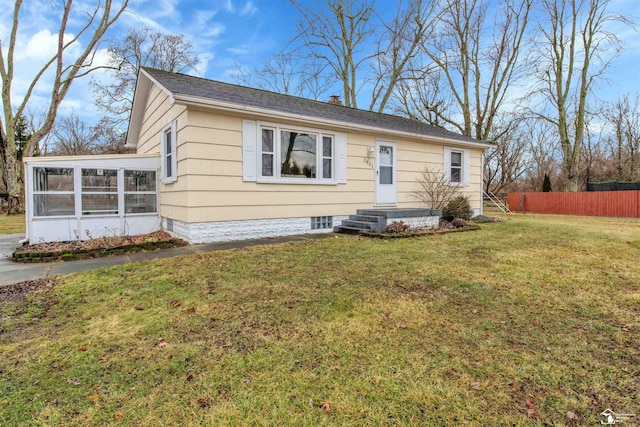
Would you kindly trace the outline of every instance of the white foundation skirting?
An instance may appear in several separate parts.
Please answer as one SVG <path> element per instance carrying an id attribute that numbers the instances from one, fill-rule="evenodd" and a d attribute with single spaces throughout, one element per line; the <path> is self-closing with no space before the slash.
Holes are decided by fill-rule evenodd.
<path id="1" fill-rule="evenodd" d="M 311 230 L 311 218 L 306 216 L 301 218 L 286 218 L 270 219 L 190 223 L 174 220 L 172 230 L 167 225 L 167 220 L 163 217 L 163 228 L 171 234 L 187 241 L 192 244 L 234 241 L 270 237 L 275 237 L 315 233 L 326 233 L 333 232 L 333 228 Z M 333 216 L 333 226 L 340 225 L 342 221 L 348 218 L 345 214 L 338 216 Z"/>

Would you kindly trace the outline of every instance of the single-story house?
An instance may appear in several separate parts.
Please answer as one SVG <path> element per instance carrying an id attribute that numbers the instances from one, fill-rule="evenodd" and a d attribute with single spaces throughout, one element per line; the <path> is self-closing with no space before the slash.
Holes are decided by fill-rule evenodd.
<path id="1" fill-rule="evenodd" d="M 493 145 L 410 119 L 378 113 L 190 76 L 142 67 L 137 81 L 126 145 L 136 149 L 136 155 L 39 158 L 26 159 L 28 237 L 33 241 L 95 237 L 107 234 L 151 231 L 161 228 L 192 243 L 236 240 L 260 237 L 330 231 L 356 212 L 384 208 L 388 211 L 422 207 L 412 194 L 417 188 L 417 179 L 426 166 L 440 170 L 449 182 L 469 198 L 476 214 L 482 210 L 482 152 Z"/>

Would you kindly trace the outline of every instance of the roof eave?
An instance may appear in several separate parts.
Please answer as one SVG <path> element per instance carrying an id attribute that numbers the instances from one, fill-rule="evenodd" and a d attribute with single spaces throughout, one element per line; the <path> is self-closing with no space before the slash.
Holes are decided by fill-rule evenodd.
<path id="1" fill-rule="evenodd" d="M 247 105 L 221 101 L 208 98 L 179 94 L 173 94 L 173 99 L 175 103 L 189 106 L 194 106 L 205 107 L 227 112 L 245 112 L 271 119 L 275 118 L 284 119 L 290 119 L 302 121 L 309 121 L 326 125 L 338 127 L 345 127 L 356 130 L 366 131 L 370 131 L 383 134 L 410 137 L 463 147 L 486 149 L 494 147 L 494 144 L 479 141 L 477 142 L 460 140 L 411 132 L 401 131 L 359 124 L 355 124 L 351 122 L 334 120 L 312 116 L 292 113 L 271 109 Z"/>
<path id="2" fill-rule="evenodd" d="M 140 67 L 134 93 L 132 110 L 131 111 L 125 147 L 136 149 L 144 115 L 144 111 L 152 85 L 156 85 L 169 96 L 171 105 L 175 102 L 172 92 L 160 83 L 143 68 Z"/>

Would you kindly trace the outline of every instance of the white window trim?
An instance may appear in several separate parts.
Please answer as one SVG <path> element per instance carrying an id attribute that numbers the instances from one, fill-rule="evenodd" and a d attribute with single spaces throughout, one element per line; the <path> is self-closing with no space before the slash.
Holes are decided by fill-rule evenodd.
<path id="1" fill-rule="evenodd" d="M 338 159 L 337 150 L 337 133 L 308 127 L 303 127 L 267 122 L 257 122 L 256 139 L 256 182 L 261 183 L 294 184 L 317 185 L 337 185 L 339 181 L 337 177 L 337 163 Z M 280 140 L 282 131 L 290 131 L 307 133 L 316 135 L 316 178 L 293 178 L 280 176 L 281 152 L 281 145 Z M 262 175 L 262 128 L 272 129 L 274 133 L 273 177 Z M 322 178 L 323 174 L 323 137 L 332 137 L 332 153 L 331 178 Z"/>
<path id="2" fill-rule="evenodd" d="M 121 175 L 122 183 L 122 192 L 121 196 L 122 200 L 121 204 L 122 208 L 123 216 L 138 216 L 158 214 L 159 210 L 158 202 L 158 192 L 159 190 L 157 180 L 157 170 L 145 168 L 127 168 L 122 171 Z M 126 191 L 125 184 L 125 171 L 155 172 L 156 180 L 155 191 Z M 126 212 L 126 202 L 125 200 L 127 195 L 155 195 L 155 206 L 156 208 L 154 212 L 139 212 L 135 213 L 131 212 Z"/>
<path id="3" fill-rule="evenodd" d="M 443 164 L 444 178 L 449 185 L 455 187 L 465 187 L 469 186 L 470 155 L 470 150 L 454 147 L 444 147 L 444 159 Z M 451 153 L 461 153 L 461 182 L 451 182 Z"/>
<path id="4" fill-rule="evenodd" d="M 83 204 L 83 200 L 82 196 L 87 195 L 114 195 L 118 198 L 120 187 L 120 180 L 119 178 L 120 172 L 118 168 L 82 167 L 80 169 L 81 181 L 82 179 L 82 172 L 85 170 L 94 170 L 99 169 L 112 171 L 116 171 L 116 191 L 102 191 L 84 190 L 84 187 L 81 182 L 80 190 L 81 194 L 81 204 L 80 208 L 81 216 L 85 217 L 108 216 L 119 216 L 121 211 L 119 200 L 118 201 L 115 213 L 110 213 L 107 211 L 99 211 L 85 210 Z"/>
<path id="5" fill-rule="evenodd" d="M 77 218 L 78 219 L 85 219 L 107 217 L 123 217 L 153 215 L 158 215 L 159 207 L 159 188 L 156 181 L 156 191 L 143 191 L 137 192 L 125 191 L 124 176 L 124 171 L 133 171 L 156 172 L 156 180 L 159 172 L 156 168 L 142 167 L 118 167 L 111 164 L 107 165 L 83 164 L 70 164 L 66 163 L 54 164 L 43 163 L 31 164 L 28 166 L 26 190 L 25 197 L 28 197 L 28 220 L 47 220 Z M 118 194 L 118 214 L 83 214 L 82 205 L 82 194 L 108 194 L 105 192 L 83 192 L 81 179 L 82 169 L 104 169 L 117 170 L 117 192 L 107 193 L 109 194 Z M 53 191 L 35 190 L 35 169 L 40 168 L 52 168 L 73 169 L 74 191 Z M 74 214 L 64 215 L 36 215 L 35 196 L 40 194 L 67 195 L 74 194 Z M 128 194 L 137 194 L 154 195 L 156 200 L 156 212 L 129 213 L 125 212 L 125 196 Z"/>
<path id="6" fill-rule="evenodd" d="M 176 122 L 174 121 L 162 129 L 161 136 L 161 166 L 162 182 L 165 184 L 170 184 L 177 181 L 177 141 Z M 171 153 L 166 153 L 166 146 L 165 135 L 170 131 L 171 139 Z M 167 156 L 171 155 L 171 176 L 167 175 L 166 164 Z"/>
<path id="7" fill-rule="evenodd" d="M 78 210 L 79 196 L 75 190 L 79 184 L 79 175 L 76 168 L 72 166 L 68 166 L 64 165 L 60 166 L 38 165 L 31 165 L 31 174 L 33 177 L 33 181 L 30 185 L 35 187 L 36 181 L 36 169 L 45 169 L 49 168 L 54 169 L 69 169 L 73 170 L 72 179 L 73 177 L 73 190 L 37 190 L 27 185 L 27 197 L 29 197 L 32 210 L 34 212 L 30 213 L 30 218 L 42 219 L 71 218 L 78 216 Z M 74 213 L 66 215 L 37 215 L 36 210 L 35 195 L 74 195 Z"/>

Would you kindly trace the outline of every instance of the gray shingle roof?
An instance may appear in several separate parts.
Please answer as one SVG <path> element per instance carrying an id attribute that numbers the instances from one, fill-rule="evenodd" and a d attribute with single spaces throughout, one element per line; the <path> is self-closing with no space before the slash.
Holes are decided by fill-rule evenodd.
<path id="1" fill-rule="evenodd" d="M 262 108 L 283 112 L 336 121 L 351 123 L 358 125 L 389 129 L 393 131 L 406 132 L 436 138 L 443 138 L 459 141 L 463 143 L 475 143 L 484 142 L 437 127 L 425 124 L 418 121 L 397 116 L 358 109 L 287 95 L 187 75 L 162 71 L 144 67 L 144 71 L 174 95 L 184 95 L 248 106 Z"/>

